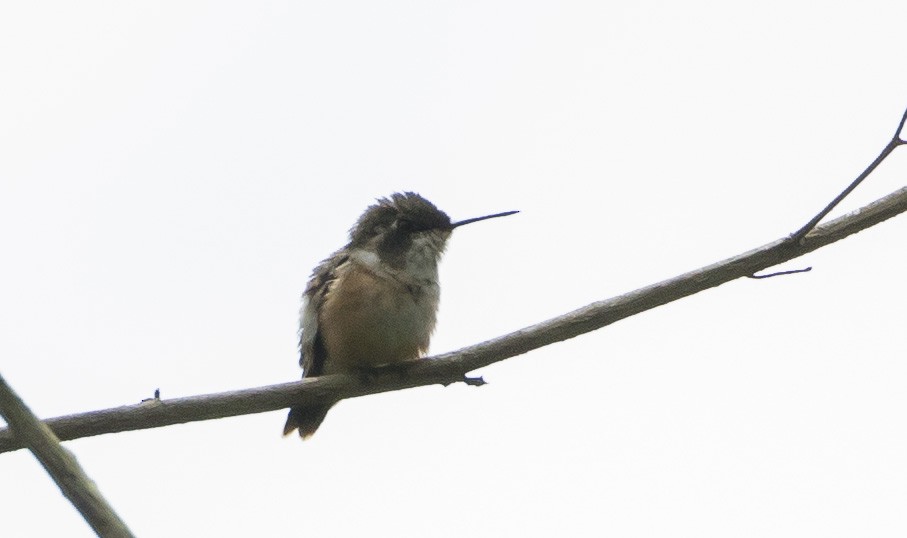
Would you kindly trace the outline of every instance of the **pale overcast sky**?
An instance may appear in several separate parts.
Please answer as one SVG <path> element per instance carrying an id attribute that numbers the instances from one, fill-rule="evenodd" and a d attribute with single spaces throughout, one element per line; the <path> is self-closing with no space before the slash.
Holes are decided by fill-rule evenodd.
<path id="1" fill-rule="evenodd" d="M 432 353 L 454 350 L 759 246 L 797 229 L 853 179 L 886 144 L 907 103 L 903 1 L 868 2 L 90 2 L 5 2 L 0 11 L 0 371 L 38 415 L 46 417 L 136 403 L 160 388 L 165 399 L 297 380 L 296 332 L 299 297 L 313 266 L 345 242 L 347 229 L 372 200 L 398 190 L 417 190 L 456 219 L 519 208 L 521 214 L 456 231 L 441 266 L 442 303 Z M 815 267 L 808 275 L 738 281 L 483 370 L 487 387 L 431 387 L 345 401 L 336 407 L 310 443 L 280 436 L 285 411 L 86 439 L 66 443 L 137 536 L 739 536 L 907 536 L 907 339 L 904 332 L 907 217 L 902 216 L 788 264 Z M 92 536 L 91 531 L 28 452 L 0 454 L 0 522 L 3 536 Z M 852 210 L 906 184 L 907 148 L 902 148 L 834 214 Z"/>

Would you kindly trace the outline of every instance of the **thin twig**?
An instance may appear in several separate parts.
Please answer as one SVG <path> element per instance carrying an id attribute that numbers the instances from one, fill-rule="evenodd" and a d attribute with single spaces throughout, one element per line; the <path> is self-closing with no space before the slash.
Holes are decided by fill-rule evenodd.
<path id="1" fill-rule="evenodd" d="M 140 404 L 55 418 L 45 421 L 61 439 L 65 440 L 102 434 L 144 429 L 189 422 L 264 412 L 426 385 L 462 382 L 466 373 L 556 342 L 590 332 L 639 313 L 768 268 L 811 252 L 907 211 L 907 186 L 852 213 L 818 226 L 798 244 L 784 238 L 742 254 L 611 299 L 597 302 L 561 316 L 467 348 L 414 362 L 407 370 L 405 376 L 386 374 L 364 383 L 355 376 L 323 376 L 290 383 L 223 393 L 166 400 L 153 400 Z M 0 452 L 20 449 L 24 444 L 8 430 L 0 430 Z"/>
<path id="2" fill-rule="evenodd" d="M 907 111 L 906 109 L 892 138 L 879 155 L 854 181 L 822 210 L 805 225 L 790 236 L 789 241 L 796 243 L 801 241 L 814 227 L 848 195 L 867 177 L 900 145 L 907 143 L 907 140 L 901 139 L 901 133 L 907 120 Z"/>
<path id="3" fill-rule="evenodd" d="M 487 383 L 482 376 L 472 377 L 464 376 L 463 381 L 466 385 L 475 386 L 483 386 L 487 384 Z"/>
<path id="4" fill-rule="evenodd" d="M 61 490 L 97 534 L 104 537 L 132 537 L 133 535 L 100 493 L 94 482 L 88 477 L 73 455 L 60 444 L 59 440 L 50 429 L 35 416 L 0 375 L 0 412 L 19 441 L 30 449 Z"/>
<path id="5" fill-rule="evenodd" d="M 748 278 L 757 279 L 762 279 L 785 275 L 802 273 L 811 271 L 813 267 L 805 267 L 807 268 L 792 270 L 780 271 L 762 275 L 748 275 Z"/>

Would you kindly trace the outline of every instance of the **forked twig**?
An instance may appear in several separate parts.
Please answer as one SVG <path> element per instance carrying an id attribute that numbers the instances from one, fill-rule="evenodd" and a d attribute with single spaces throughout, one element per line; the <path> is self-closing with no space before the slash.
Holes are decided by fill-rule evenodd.
<path id="1" fill-rule="evenodd" d="M 845 189 L 822 210 L 806 224 L 788 237 L 787 242 L 793 245 L 801 245 L 806 235 L 815 228 L 818 223 L 861 183 L 865 179 L 899 146 L 907 143 L 901 134 L 907 121 L 907 111 L 906 109 L 892 138 L 881 152 L 871 164 Z M 762 279 L 785 275 L 807 272 L 811 271 L 812 267 L 802 269 L 781 271 L 762 275 L 750 274 L 748 278 Z"/>
<path id="2" fill-rule="evenodd" d="M 906 109 L 893 136 L 886 146 L 871 164 L 845 189 L 820 212 L 801 228 L 792 234 L 789 239 L 791 242 L 800 243 L 805 236 L 831 211 L 863 181 L 867 177 L 899 146 L 907 143 L 901 136 L 904 126 L 907 121 L 907 111 Z"/>

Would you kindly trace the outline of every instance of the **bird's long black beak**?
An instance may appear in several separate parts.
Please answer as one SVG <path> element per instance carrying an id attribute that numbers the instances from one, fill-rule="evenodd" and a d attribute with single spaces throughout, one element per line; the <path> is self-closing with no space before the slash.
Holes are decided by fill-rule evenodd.
<path id="1" fill-rule="evenodd" d="M 450 229 L 452 229 L 464 225 L 488 219 L 507 216 L 519 213 L 519 211 L 509 211 L 500 213 L 484 216 L 467 219 L 450 224 Z"/>

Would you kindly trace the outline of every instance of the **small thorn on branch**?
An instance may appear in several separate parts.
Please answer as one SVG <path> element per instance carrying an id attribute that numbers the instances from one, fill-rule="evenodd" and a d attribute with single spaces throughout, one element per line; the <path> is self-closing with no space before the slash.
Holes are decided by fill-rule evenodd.
<path id="1" fill-rule="evenodd" d="M 160 400 L 160 389 L 158 388 L 156 389 L 155 389 L 153 398 L 146 398 L 142 399 L 140 403 L 153 402 L 159 402 Z"/>
<path id="2" fill-rule="evenodd" d="M 748 278 L 757 279 L 762 279 L 785 275 L 808 272 L 812 270 L 812 266 L 801 269 L 790 270 L 771 273 L 763 275 L 748 275 Z"/>

